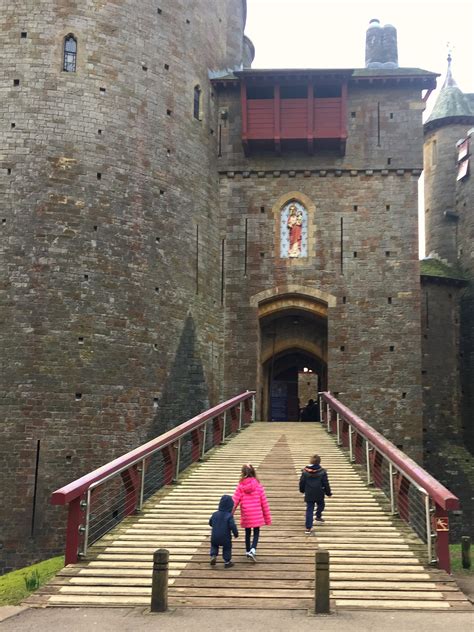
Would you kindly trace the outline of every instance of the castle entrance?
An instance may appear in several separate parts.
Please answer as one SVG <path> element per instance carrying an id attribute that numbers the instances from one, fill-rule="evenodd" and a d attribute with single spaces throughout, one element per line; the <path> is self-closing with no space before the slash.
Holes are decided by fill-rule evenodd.
<path id="1" fill-rule="evenodd" d="M 327 389 L 327 306 L 313 299 L 303 298 L 278 297 L 259 306 L 260 337 L 259 404 L 259 419 L 271 421 L 300 421 L 302 408 L 313 398 L 316 402 L 318 391 Z"/>

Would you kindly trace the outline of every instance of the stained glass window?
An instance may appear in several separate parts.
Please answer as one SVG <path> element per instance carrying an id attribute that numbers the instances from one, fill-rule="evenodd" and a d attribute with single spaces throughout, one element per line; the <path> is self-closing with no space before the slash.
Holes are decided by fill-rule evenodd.
<path id="1" fill-rule="evenodd" d="M 64 42 L 63 65 L 63 71 L 68 72 L 76 72 L 77 48 L 77 40 L 71 33 L 65 37 Z"/>

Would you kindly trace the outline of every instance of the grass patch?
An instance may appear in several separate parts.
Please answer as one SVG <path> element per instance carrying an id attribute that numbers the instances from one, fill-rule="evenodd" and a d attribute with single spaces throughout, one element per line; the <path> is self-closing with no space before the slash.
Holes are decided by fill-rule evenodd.
<path id="1" fill-rule="evenodd" d="M 64 567 L 64 556 L 58 556 L 19 570 L 10 572 L 0 577 L 0 606 L 13 605 L 17 605 L 23 600 L 32 592 L 47 582 L 60 570 Z"/>
<path id="2" fill-rule="evenodd" d="M 474 575 L 474 563 L 472 547 L 471 548 L 471 569 L 465 569 L 462 567 L 462 563 L 461 544 L 451 544 L 449 548 L 450 548 L 451 565 L 451 570 L 454 572 L 467 575 Z"/>

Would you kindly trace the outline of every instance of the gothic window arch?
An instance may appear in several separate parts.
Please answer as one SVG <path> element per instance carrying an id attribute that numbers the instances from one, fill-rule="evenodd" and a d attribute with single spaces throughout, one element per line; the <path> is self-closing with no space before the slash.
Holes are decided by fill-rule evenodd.
<path id="1" fill-rule="evenodd" d="M 63 72 L 76 72 L 77 60 L 77 38 L 71 33 L 64 38 L 63 53 Z"/>
<path id="2" fill-rule="evenodd" d="M 280 258 L 300 259 L 308 256 L 308 211 L 304 204 L 294 198 L 285 204 L 281 209 L 280 216 Z"/>

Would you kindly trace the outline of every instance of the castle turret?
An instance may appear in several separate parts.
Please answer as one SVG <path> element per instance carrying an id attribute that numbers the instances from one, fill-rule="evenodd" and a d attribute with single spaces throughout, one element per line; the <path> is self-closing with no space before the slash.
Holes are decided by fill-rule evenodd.
<path id="1" fill-rule="evenodd" d="M 446 77 L 431 114 L 424 125 L 425 216 L 426 250 L 428 254 L 433 252 L 453 264 L 458 260 L 458 215 L 456 211 L 457 141 L 464 138 L 469 127 L 474 125 L 474 112 L 468 99 L 456 84 L 451 71 L 451 56 L 449 55 Z"/>

